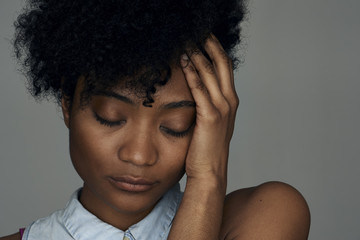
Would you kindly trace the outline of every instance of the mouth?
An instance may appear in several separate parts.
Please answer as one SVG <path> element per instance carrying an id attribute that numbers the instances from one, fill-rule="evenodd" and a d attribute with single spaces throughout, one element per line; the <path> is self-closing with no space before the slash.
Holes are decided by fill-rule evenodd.
<path id="1" fill-rule="evenodd" d="M 142 178 L 138 178 L 130 176 L 124 176 L 120 177 L 109 177 L 109 179 L 110 183 L 118 189 L 122 190 L 123 191 L 137 193 L 148 191 L 153 188 L 156 184 L 157 182 L 150 181 Z"/>

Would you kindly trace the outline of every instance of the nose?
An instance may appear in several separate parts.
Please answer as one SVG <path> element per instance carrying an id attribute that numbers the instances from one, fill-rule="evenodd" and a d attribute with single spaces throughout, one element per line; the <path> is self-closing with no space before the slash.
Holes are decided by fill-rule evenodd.
<path id="1" fill-rule="evenodd" d="M 158 158 L 158 152 L 154 140 L 148 132 L 142 131 L 136 131 L 131 133 L 127 134 L 129 136 L 123 136 L 122 143 L 119 147 L 118 151 L 118 155 L 119 159 L 125 162 L 130 163 L 137 166 L 152 166 L 157 162 Z"/>

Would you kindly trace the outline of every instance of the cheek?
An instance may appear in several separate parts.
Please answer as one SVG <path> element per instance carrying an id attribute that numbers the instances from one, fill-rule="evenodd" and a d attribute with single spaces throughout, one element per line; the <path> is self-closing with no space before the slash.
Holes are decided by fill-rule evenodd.
<path id="1" fill-rule="evenodd" d="M 89 151 L 89 145 L 92 145 L 84 141 L 81 140 L 87 140 L 76 131 L 72 129 L 71 131 L 70 129 L 70 154 L 71 160 L 75 169 L 81 178 L 84 180 L 86 179 L 86 174 L 90 168 L 89 159 L 89 158 L 91 154 Z"/>
<path id="2" fill-rule="evenodd" d="M 104 161 L 109 161 L 111 153 L 111 145 L 105 141 L 105 139 L 99 136 L 96 131 L 94 131 L 95 128 L 88 127 L 85 125 L 78 125 L 74 126 L 70 131 L 70 153 L 71 159 L 75 169 L 79 175 L 84 181 L 90 177 L 88 176 L 97 175 L 107 169 L 103 169 L 108 166 Z M 103 141 L 99 141 L 100 138 Z"/>
<path id="3" fill-rule="evenodd" d="M 169 176 L 170 175 L 175 175 L 178 173 L 180 173 L 182 177 L 184 171 L 185 163 L 188 150 L 190 142 L 190 137 L 187 138 L 189 139 L 180 139 L 180 140 L 165 144 L 162 144 L 162 152 L 160 160 L 160 162 L 164 163 L 168 169 Z"/>

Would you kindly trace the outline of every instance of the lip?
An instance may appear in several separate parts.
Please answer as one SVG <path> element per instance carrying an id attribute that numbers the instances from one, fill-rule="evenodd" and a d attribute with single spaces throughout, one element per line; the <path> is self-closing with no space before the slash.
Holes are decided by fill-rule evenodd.
<path id="1" fill-rule="evenodd" d="M 119 189 L 123 191 L 136 193 L 137 192 L 143 192 L 148 191 L 155 186 L 157 182 L 147 180 L 142 178 L 130 176 L 122 176 L 120 177 L 109 177 L 109 180 L 112 185 Z"/>

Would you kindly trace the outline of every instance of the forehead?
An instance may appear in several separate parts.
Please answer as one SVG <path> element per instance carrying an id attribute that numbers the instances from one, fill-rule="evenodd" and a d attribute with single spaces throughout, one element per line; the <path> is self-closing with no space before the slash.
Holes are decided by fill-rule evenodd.
<path id="1" fill-rule="evenodd" d="M 179 67 L 171 68 L 171 76 L 167 83 L 162 86 L 156 85 L 156 93 L 152 96 L 154 100 L 156 105 L 168 102 L 187 100 L 189 101 L 193 101 L 193 98 L 184 75 L 182 71 Z M 112 90 L 117 93 L 122 95 L 130 99 L 134 102 L 139 103 L 144 101 L 144 98 L 138 95 L 136 89 L 132 90 L 129 88 L 124 87 L 124 84 L 120 84 L 112 89 Z"/>
<path id="2" fill-rule="evenodd" d="M 157 91 L 154 96 L 154 99 L 161 98 L 159 97 L 164 98 L 164 99 L 169 98 L 173 99 L 180 98 L 179 100 L 187 99 L 188 100 L 193 100 L 193 98 L 184 75 L 181 69 L 179 68 L 172 68 L 172 73 L 171 77 L 166 85 L 157 88 Z"/>

